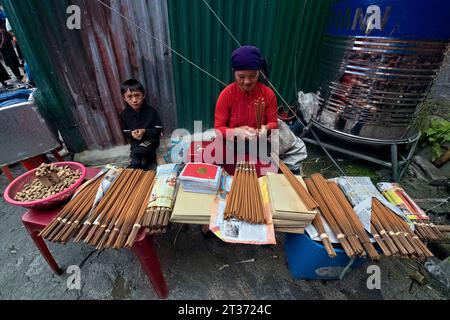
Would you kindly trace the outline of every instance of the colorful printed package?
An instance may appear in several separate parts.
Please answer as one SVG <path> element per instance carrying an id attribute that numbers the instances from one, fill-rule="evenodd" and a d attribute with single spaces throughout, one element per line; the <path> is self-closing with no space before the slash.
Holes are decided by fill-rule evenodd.
<path id="1" fill-rule="evenodd" d="M 411 220 L 429 220 L 429 218 L 421 208 L 412 200 L 401 186 L 397 183 L 391 183 L 383 182 L 377 184 L 377 187 L 383 195 L 387 200 L 395 205 L 402 210 L 405 215 Z"/>

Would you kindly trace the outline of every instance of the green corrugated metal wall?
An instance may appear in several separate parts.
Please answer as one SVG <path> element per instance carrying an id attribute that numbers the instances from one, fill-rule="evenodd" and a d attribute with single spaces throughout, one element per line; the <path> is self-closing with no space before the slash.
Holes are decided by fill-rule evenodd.
<path id="1" fill-rule="evenodd" d="M 230 83 L 232 79 L 230 60 L 231 52 L 238 46 L 206 5 L 206 1 L 235 36 L 241 44 L 253 44 L 260 47 L 269 64 L 270 78 L 283 97 L 290 103 L 296 101 L 298 90 L 308 92 L 314 89 L 314 68 L 329 5 L 331 0 L 168 0 L 171 47 L 226 83 Z M 77 126 L 71 109 L 75 93 L 69 91 L 62 76 L 63 72 L 80 72 L 70 61 L 65 71 L 57 67 L 51 57 L 60 54 L 61 47 L 70 50 L 70 46 L 79 46 L 80 42 L 73 37 L 67 40 L 54 30 L 65 28 L 66 10 L 67 6 L 75 2 L 67 0 L 4 0 L 3 3 L 40 91 L 39 107 L 43 115 L 54 129 L 59 129 L 70 150 L 78 152 L 85 148 L 86 144 Z M 205 129 L 212 127 L 215 102 L 224 86 L 173 54 L 173 70 L 178 126 L 192 130 L 194 120 L 203 120 Z M 93 77 L 91 85 L 95 86 L 97 80 Z M 283 104 L 280 98 L 277 103 Z"/>
<path id="2" fill-rule="evenodd" d="M 239 46 L 220 23 L 204 2 L 208 3 L 217 15 L 241 44 L 253 44 L 260 48 L 269 64 L 270 80 L 288 103 L 296 102 L 298 90 L 306 92 L 313 90 L 314 74 L 313 72 L 329 6 L 331 1 L 327 0 L 198 0 L 168 0 L 171 43 L 173 48 L 204 69 L 226 83 L 231 83 L 232 77 L 230 60 L 231 52 Z M 186 62 L 174 55 L 174 72 L 179 126 L 192 130 L 194 120 L 203 120 L 205 129 L 212 126 L 216 99 L 223 88 L 223 85 Z M 278 104 L 282 105 L 282 100 L 278 98 Z"/>
<path id="3" fill-rule="evenodd" d="M 62 28 L 66 26 L 51 26 L 57 22 L 52 16 L 53 8 L 49 5 L 53 2 L 47 1 L 39 1 L 39 6 L 44 9 L 38 12 L 47 12 L 47 16 L 43 16 L 33 9 L 37 6 L 37 1 L 27 0 L 16 1 L 12 0 L 3 0 L 2 3 L 23 51 L 26 60 L 30 68 L 39 90 L 36 100 L 39 110 L 53 130 L 59 129 L 69 149 L 75 152 L 82 151 L 85 147 L 84 142 L 77 128 L 72 114 L 68 106 L 68 94 L 65 88 L 61 87 L 60 83 L 62 83 L 56 76 L 55 67 L 49 57 L 48 51 L 52 49 L 42 45 L 43 41 L 46 37 L 55 36 L 48 31 L 53 28 Z M 60 1 L 61 10 L 65 12 L 69 2 L 67 1 Z"/>

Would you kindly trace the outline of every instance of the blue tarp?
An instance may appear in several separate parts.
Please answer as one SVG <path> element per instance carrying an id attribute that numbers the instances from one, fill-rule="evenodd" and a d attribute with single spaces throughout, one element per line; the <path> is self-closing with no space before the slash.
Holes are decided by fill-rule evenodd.
<path id="1" fill-rule="evenodd" d="M 8 91 L 1 93 L 0 94 L 0 101 L 1 103 L 12 99 L 24 99 L 28 100 L 29 96 L 31 95 L 32 91 L 31 89 L 20 89 L 12 91 Z"/>
<path id="2" fill-rule="evenodd" d="M 14 98 L 16 99 L 11 99 L 0 103 L 0 108 L 17 104 L 27 102 L 28 100 L 29 99 L 18 98 Z"/>

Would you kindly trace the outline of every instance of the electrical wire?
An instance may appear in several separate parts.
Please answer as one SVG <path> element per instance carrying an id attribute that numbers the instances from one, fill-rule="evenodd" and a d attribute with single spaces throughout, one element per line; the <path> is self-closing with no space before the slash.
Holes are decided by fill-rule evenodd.
<path id="1" fill-rule="evenodd" d="M 104 6 L 108 8 L 112 11 L 117 14 L 128 22 L 134 25 L 135 27 L 143 32 L 150 37 L 158 42 L 181 58 L 201 71 L 217 81 L 226 87 L 228 85 L 227 84 L 216 77 L 193 62 L 174 49 L 172 48 L 161 40 L 154 36 L 149 33 L 133 21 L 122 14 L 117 10 L 100 0 L 95 0 L 99 3 Z"/>
<path id="2" fill-rule="evenodd" d="M 446 203 L 450 200 L 450 197 L 447 198 L 443 201 L 436 205 L 424 211 L 427 212 L 428 212 Z"/>
<path id="3" fill-rule="evenodd" d="M 133 21 L 122 14 L 117 10 L 100 0 L 95 0 L 99 3 L 118 15 L 125 20 L 130 23 L 150 37 L 164 46 L 181 58 L 201 71 L 217 81 L 226 87 L 228 85 L 216 77 L 196 64 L 168 45 L 156 37 L 152 35 L 138 25 Z M 300 123 L 306 129 L 306 124 L 300 119 L 296 113 L 286 101 L 284 98 L 270 81 L 265 74 L 261 70 L 261 74 L 270 86 L 281 99 L 287 108 L 293 113 L 295 117 Z M 340 172 L 341 174 L 345 176 L 345 172 L 343 170 L 331 155 L 321 142 L 319 138 L 312 128 L 308 129 L 312 134 L 314 138 L 325 153 L 328 157 L 333 163 Z M 208 8 L 237 44 L 240 46 L 242 46 L 236 38 L 205 0 L 202 0 Z"/>
<path id="4" fill-rule="evenodd" d="M 216 13 L 210 6 L 207 2 L 206 0 L 203 0 L 203 2 L 213 14 L 216 18 L 226 30 L 233 39 L 239 46 L 240 47 L 242 46 L 239 41 L 238 41 L 227 27 Z"/>
<path id="5" fill-rule="evenodd" d="M 261 71 L 260 72 L 269 85 L 280 98 L 286 107 L 292 112 L 294 116 L 305 129 L 307 127 L 303 120 L 301 119 L 276 88 L 264 73 L 265 72 Z M 344 171 L 335 160 L 321 142 L 319 138 L 312 128 L 308 129 L 312 134 L 314 138 L 322 149 L 342 175 L 344 176 L 346 175 Z M 206 0 L 202 0 L 208 8 L 213 14 L 220 23 L 239 46 L 241 46 L 240 42 L 236 38 L 223 22 L 213 9 L 210 7 Z"/>

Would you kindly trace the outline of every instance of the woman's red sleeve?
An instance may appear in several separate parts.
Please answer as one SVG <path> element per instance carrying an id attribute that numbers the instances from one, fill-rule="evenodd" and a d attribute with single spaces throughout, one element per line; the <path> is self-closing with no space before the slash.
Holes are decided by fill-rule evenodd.
<path id="1" fill-rule="evenodd" d="M 276 96 L 273 92 L 270 92 L 270 95 L 267 103 L 266 114 L 265 113 L 266 121 L 266 125 L 268 129 L 274 129 L 278 128 L 278 115 L 277 117 L 278 108 Z"/>
<path id="2" fill-rule="evenodd" d="M 227 128 L 231 114 L 231 105 L 229 102 L 229 94 L 227 89 L 224 89 L 220 94 L 218 99 L 216 103 L 215 115 L 214 120 L 214 128 L 222 133 L 225 138 Z"/>

